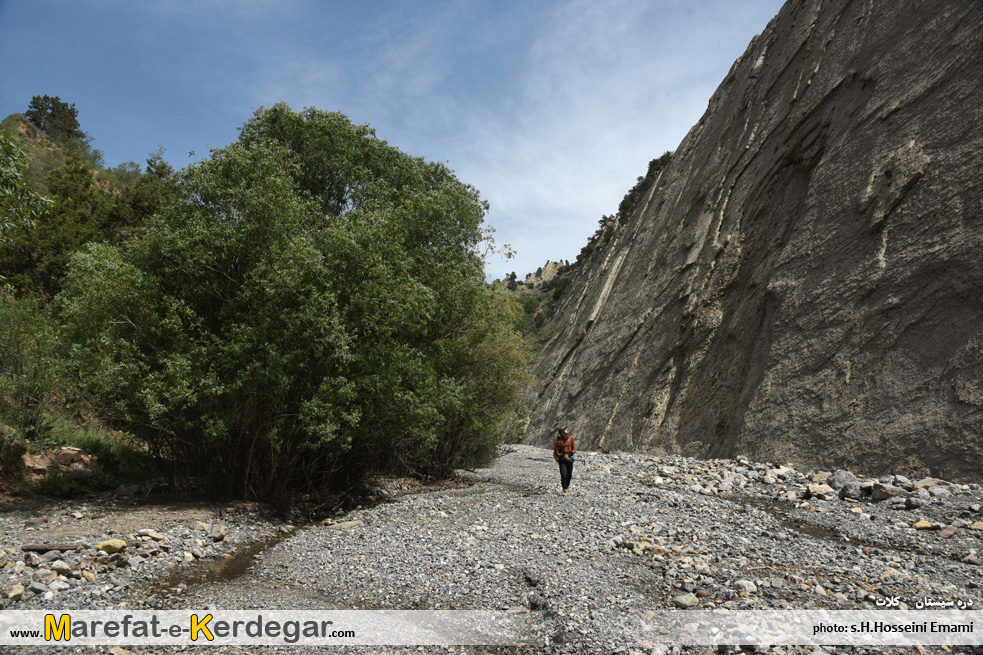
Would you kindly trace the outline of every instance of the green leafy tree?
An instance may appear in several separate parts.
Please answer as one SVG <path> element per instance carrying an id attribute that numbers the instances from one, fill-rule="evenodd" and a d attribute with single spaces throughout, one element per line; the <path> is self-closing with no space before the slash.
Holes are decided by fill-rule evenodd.
<path id="1" fill-rule="evenodd" d="M 173 176 L 175 170 L 163 159 L 163 148 L 160 148 L 149 156 L 146 163 L 146 173 L 140 174 L 138 170 L 134 180 L 118 190 L 112 201 L 103 230 L 103 239 L 118 243 L 134 231 L 148 224 L 152 216 L 166 203 L 173 193 L 175 180 Z M 127 175 L 133 166 L 127 166 Z"/>
<path id="2" fill-rule="evenodd" d="M 119 242 L 148 222 L 153 215 L 169 198 L 174 188 L 173 170 L 162 157 L 162 149 L 154 153 L 147 159 L 147 173 L 141 173 L 137 164 L 128 162 L 110 171 L 100 171 L 92 166 L 79 150 L 69 150 L 64 156 L 64 164 L 49 173 L 46 185 L 56 202 L 45 217 L 30 228 L 11 229 L 9 246 L 0 252 L 0 273 L 6 275 L 15 288 L 51 297 L 61 289 L 61 281 L 71 255 L 84 244 L 91 241 Z"/>
<path id="3" fill-rule="evenodd" d="M 50 173 L 48 185 L 55 202 L 42 220 L 37 221 L 32 230 L 21 230 L 15 236 L 13 245 L 0 254 L 0 266 L 15 287 L 52 296 L 58 291 L 71 254 L 85 243 L 102 237 L 106 215 L 112 196 L 95 181 L 93 170 L 78 153 L 72 153 L 67 157 L 66 164 Z"/>
<path id="4" fill-rule="evenodd" d="M 8 292 L 0 295 L 0 410 L 7 420 L 18 427 L 23 436 L 37 445 L 42 446 L 50 430 L 52 417 L 52 400 L 60 377 L 59 360 L 52 340 L 54 334 L 43 312 L 32 299 L 16 300 Z"/>
<path id="5" fill-rule="evenodd" d="M 119 189 L 124 189 L 132 186 L 141 178 L 141 169 L 139 164 L 131 161 L 121 163 L 115 167 L 107 170 L 106 174 L 113 186 Z"/>
<path id="6" fill-rule="evenodd" d="M 0 238 L 5 237 L 6 233 L 18 228 L 32 228 L 35 222 L 49 210 L 52 204 L 50 200 L 39 195 L 32 190 L 22 178 L 27 166 L 24 153 L 5 135 L 0 134 Z"/>
<path id="7" fill-rule="evenodd" d="M 165 160 L 164 156 L 165 150 L 163 146 L 159 146 L 146 160 L 146 174 L 153 179 L 162 180 L 170 179 L 174 172 L 173 167 Z"/>
<path id="8" fill-rule="evenodd" d="M 82 141 L 86 140 L 87 136 L 81 129 L 77 117 L 78 113 L 75 105 L 63 102 L 58 96 L 52 97 L 45 95 L 32 97 L 28 110 L 23 114 L 27 119 L 41 130 L 56 140 L 65 140 L 70 139 Z"/>
<path id="9" fill-rule="evenodd" d="M 478 249 L 484 239 L 481 224 L 487 207 L 473 188 L 460 182 L 444 165 L 407 156 L 340 114 L 309 109 L 299 113 L 282 104 L 260 111 L 241 129 L 240 140 L 178 174 L 173 194 L 145 230 L 120 246 L 93 243 L 76 255 L 56 306 L 65 351 L 78 384 L 109 420 L 136 433 L 172 465 L 174 474 L 220 495 L 268 498 L 346 484 L 371 470 L 395 470 L 430 476 L 478 463 L 493 452 L 514 410 L 513 399 L 524 374 L 527 352 L 515 331 L 516 303 L 486 286 Z"/>

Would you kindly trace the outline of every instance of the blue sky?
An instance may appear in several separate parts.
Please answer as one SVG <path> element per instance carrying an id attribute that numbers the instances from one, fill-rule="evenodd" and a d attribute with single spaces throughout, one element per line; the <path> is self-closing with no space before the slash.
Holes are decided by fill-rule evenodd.
<path id="1" fill-rule="evenodd" d="M 172 164 L 179 168 L 236 139 L 237 129 L 257 108 L 285 101 L 298 110 L 308 106 L 343 112 L 356 122 L 372 124 L 380 137 L 412 155 L 445 162 L 492 204 L 487 219 L 499 244 L 509 243 L 516 252 L 514 260 L 491 259 L 488 274 L 496 278 L 514 270 L 521 276 L 550 260 L 575 258 L 603 214 L 611 214 L 650 159 L 674 148 L 705 110 L 710 96 L 754 35 L 761 32 L 783 4 L 781 0 L 467 1 L 169 0 L 0 0 L 0 53 L 7 64 L 0 80 L 0 118 L 26 109 L 33 95 L 53 95 L 76 105 L 81 125 L 110 167 L 129 160 L 141 163 L 161 144 Z"/>

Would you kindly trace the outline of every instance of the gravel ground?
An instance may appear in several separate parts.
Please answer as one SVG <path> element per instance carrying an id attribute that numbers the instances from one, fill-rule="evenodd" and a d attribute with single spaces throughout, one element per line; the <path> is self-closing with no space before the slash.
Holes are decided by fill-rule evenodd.
<path id="1" fill-rule="evenodd" d="M 154 554 L 138 563 L 100 573 L 94 582 L 65 575 L 69 589 L 24 594 L 19 601 L 6 601 L 11 608 L 328 609 L 498 609 L 522 613 L 533 609 L 536 645 L 521 652 L 588 653 L 726 652 L 726 648 L 666 648 L 641 641 L 636 627 L 648 612 L 669 609 L 873 609 L 887 597 L 899 597 L 911 610 L 920 598 L 972 601 L 983 608 L 983 490 L 978 486 L 887 476 L 878 480 L 858 479 L 846 472 L 801 472 L 790 467 L 736 460 L 699 460 L 620 454 L 582 453 L 576 465 L 571 497 L 560 495 L 556 467 L 549 450 L 516 445 L 491 468 L 462 474 L 456 481 L 425 488 L 379 490 L 380 502 L 297 530 L 243 510 L 225 522 L 230 532 L 218 542 L 208 535 L 222 517 L 211 516 L 209 525 L 158 526 L 141 544 L 176 542 L 158 564 Z M 0 538 L 13 545 L 36 536 L 25 532 L 23 516 L 0 519 Z M 209 561 L 222 562 L 219 549 L 265 538 L 267 546 L 242 547 L 225 573 L 206 568 Z M 772 648 L 772 653 L 908 652 L 900 648 Z M 209 647 L 208 652 L 263 653 L 297 651 L 286 647 Z M 343 652 L 445 652 L 463 649 L 360 647 Z M 131 653 L 188 652 L 194 649 L 132 648 Z M 183 555 L 195 544 L 201 557 Z M 8 591 L 17 575 L 8 567 Z M 45 571 L 45 561 L 30 570 Z"/>

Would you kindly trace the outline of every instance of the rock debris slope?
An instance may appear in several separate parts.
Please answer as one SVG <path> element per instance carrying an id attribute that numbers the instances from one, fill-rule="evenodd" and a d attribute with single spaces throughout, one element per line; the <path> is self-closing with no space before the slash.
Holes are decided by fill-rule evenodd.
<path id="1" fill-rule="evenodd" d="M 965 480 L 983 477 L 983 184 L 979 171 L 983 146 L 983 4 L 966 0 L 894 3 L 808 0 L 789 2 L 735 64 L 636 212 L 626 218 L 618 237 L 561 304 L 562 320 L 537 365 L 537 386 L 527 441 L 541 444 L 558 424 L 570 424 L 582 447 L 719 457 L 746 455 L 756 459 L 850 467 L 867 473 L 904 472 Z"/>

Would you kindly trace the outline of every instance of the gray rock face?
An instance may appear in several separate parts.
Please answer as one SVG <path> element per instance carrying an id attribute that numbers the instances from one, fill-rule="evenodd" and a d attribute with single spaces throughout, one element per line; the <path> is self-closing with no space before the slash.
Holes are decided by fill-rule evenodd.
<path id="1" fill-rule="evenodd" d="M 527 442 L 545 444 L 558 425 L 569 425 L 581 448 L 606 448 L 705 457 L 749 456 L 755 459 L 844 468 L 875 475 L 889 471 L 965 480 L 983 478 L 983 185 L 980 181 L 983 113 L 983 4 L 970 1 L 878 3 L 790 1 L 735 64 L 634 215 L 623 217 L 618 237 L 571 286 L 558 309 L 564 315 L 539 361 Z"/>

